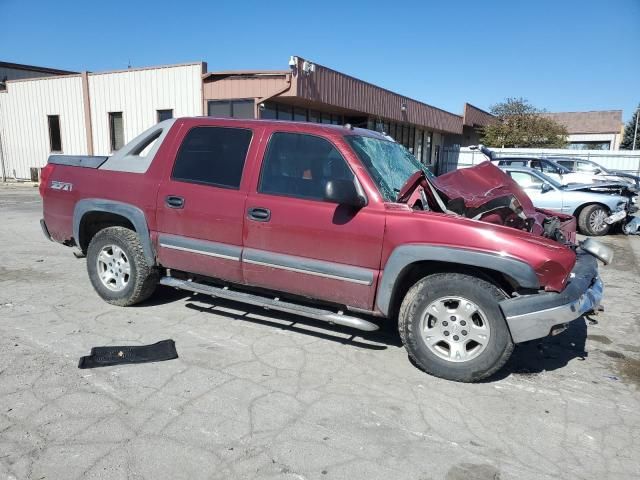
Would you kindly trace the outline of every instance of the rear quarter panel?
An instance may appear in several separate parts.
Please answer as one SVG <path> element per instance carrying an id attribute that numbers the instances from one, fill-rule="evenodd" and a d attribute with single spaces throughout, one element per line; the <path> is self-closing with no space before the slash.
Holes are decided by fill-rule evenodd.
<path id="1" fill-rule="evenodd" d="M 79 200 L 92 198 L 118 201 L 130 204 L 141 209 L 144 213 L 150 230 L 155 230 L 155 221 L 156 199 L 160 178 L 167 164 L 167 159 L 173 147 L 174 132 L 170 132 L 156 154 L 155 158 L 145 173 L 137 173 L 59 165 L 54 164 L 43 191 L 43 217 L 53 240 L 60 242 L 70 241 L 73 236 L 73 218 L 75 206 Z M 68 185 L 68 188 L 59 190 L 51 187 L 56 182 L 61 182 Z"/>

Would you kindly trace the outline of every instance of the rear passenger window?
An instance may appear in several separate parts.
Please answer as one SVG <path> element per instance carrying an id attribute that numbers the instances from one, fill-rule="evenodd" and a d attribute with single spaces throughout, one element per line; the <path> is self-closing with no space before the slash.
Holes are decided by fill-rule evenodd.
<path id="1" fill-rule="evenodd" d="M 243 169 L 252 134 L 252 130 L 234 128 L 218 127 L 195 127 L 187 133 L 176 158 L 172 173 L 173 180 L 204 184 L 235 189 L 239 189 Z"/>
<path id="2" fill-rule="evenodd" d="M 354 175 L 337 149 L 327 140 L 317 136 L 301 134 L 279 132 L 272 135 L 263 161 L 259 189 L 263 193 L 290 196 L 318 200 L 323 200 L 326 183 L 330 180 L 343 180 L 354 181 Z"/>
<path id="3" fill-rule="evenodd" d="M 575 167 L 574 166 L 574 162 L 572 161 L 562 160 L 558 160 L 557 163 L 564 167 L 565 167 L 573 171 Z"/>

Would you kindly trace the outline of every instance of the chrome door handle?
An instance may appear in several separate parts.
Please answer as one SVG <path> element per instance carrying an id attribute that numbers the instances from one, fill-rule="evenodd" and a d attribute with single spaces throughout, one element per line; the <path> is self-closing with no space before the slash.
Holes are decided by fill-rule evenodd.
<path id="1" fill-rule="evenodd" d="M 271 213 L 269 209 L 260 207 L 253 207 L 248 209 L 248 217 L 253 220 L 263 222 L 268 222 L 270 219 Z"/>
<path id="2" fill-rule="evenodd" d="M 170 195 L 165 198 L 165 203 L 168 207 L 176 209 L 182 209 L 184 206 L 185 202 L 183 197 L 182 197 Z"/>

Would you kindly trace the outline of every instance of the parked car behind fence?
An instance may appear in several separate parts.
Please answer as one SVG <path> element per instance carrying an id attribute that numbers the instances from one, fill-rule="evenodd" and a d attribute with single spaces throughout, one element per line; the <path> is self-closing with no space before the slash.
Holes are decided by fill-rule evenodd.
<path id="1" fill-rule="evenodd" d="M 620 223 L 624 226 L 633 219 L 632 214 L 637 211 L 637 192 L 627 186 L 615 183 L 577 184 L 564 185 L 547 175 L 535 169 L 524 167 L 505 166 L 500 167 L 512 177 L 525 191 L 536 207 L 572 215 L 577 218 L 579 231 L 585 235 L 598 236 L 607 234 L 613 225 Z"/>

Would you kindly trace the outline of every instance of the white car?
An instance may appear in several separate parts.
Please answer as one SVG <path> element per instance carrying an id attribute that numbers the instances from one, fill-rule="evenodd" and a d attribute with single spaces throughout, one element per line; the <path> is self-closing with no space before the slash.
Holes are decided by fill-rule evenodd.
<path id="1" fill-rule="evenodd" d="M 594 172 L 578 171 L 574 172 L 550 159 L 534 157 L 501 157 L 491 159 L 500 167 L 525 167 L 542 172 L 549 177 L 564 185 L 572 183 L 584 184 L 595 183 L 604 179 L 597 179 Z"/>
<path id="2" fill-rule="evenodd" d="M 573 172 L 584 173 L 593 175 L 594 181 L 619 182 L 628 183 L 640 188 L 640 177 L 630 173 L 622 171 L 608 169 L 593 161 L 579 158 L 561 157 L 554 157 L 550 159 Z"/>

